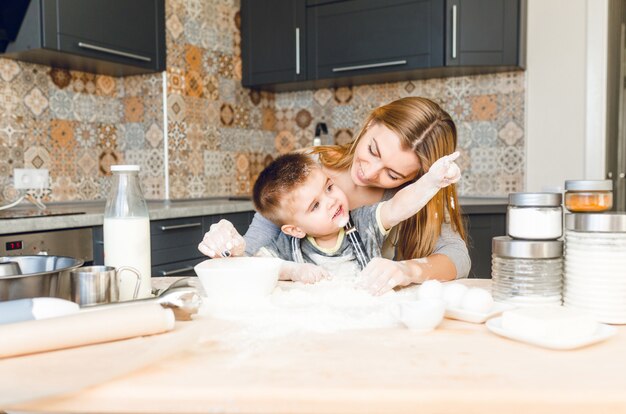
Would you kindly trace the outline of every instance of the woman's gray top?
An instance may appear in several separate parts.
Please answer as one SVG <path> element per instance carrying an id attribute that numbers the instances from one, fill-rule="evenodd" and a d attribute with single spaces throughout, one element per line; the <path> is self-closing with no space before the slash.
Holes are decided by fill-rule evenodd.
<path id="1" fill-rule="evenodd" d="M 440 236 L 437 242 L 433 254 L 443 254 L 449 258 L 455 265 L 457 272 L 456 279 L 468 277 L 471 265 L 471 262 L 466 244 L 457 232 L 454 231 L 449 223 L 443 223 Z M 267 245 L 280 234 L 280 228 L 257 212 L 254 216 L 253 220 L 248 230 L 244 236 L 246 243 L 246 254 L 252 256 L 262 247 Z M 382 200 L 387 200 L 393 196 L 398 189 L 386 190 Z"/>

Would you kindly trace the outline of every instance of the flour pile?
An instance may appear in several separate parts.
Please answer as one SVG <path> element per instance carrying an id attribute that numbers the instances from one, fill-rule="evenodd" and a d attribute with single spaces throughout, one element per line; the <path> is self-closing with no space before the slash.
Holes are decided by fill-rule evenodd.
<path id="1" fill-rule="evenodd" d="M 201 313 L 217 318 L 236 322 L 243 327 L 242 336 L 257 340 L 268 339 L 301 333 L 328 333 L 346 330 L 373 329 L 401 326 L 392 309 L 397 303 L 416 299 L 416 289 L 405 289 L 399 292 L 393 291 L 379 297 L 372 296 L 366 291 L 355 287 L 354 283 L 346 281 L 330 280 L 310 285 L 298 283 L 282 284 L 267 298 L 259 302 L 225 306 L 209 303 L 204 304 Z"/>

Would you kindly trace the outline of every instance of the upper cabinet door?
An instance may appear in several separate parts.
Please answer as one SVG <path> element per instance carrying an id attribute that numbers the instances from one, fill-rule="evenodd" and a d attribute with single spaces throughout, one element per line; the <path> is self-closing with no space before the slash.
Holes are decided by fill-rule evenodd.
<path id="1" fill-rule="evenodd" d="M 443 66 L 444 0 L 353 0 L 336 2 L 310 1 L 307 10 L 307 39 L 309 79 L 331 78 Z"/>
<path id="2" fill-rule="evenodd" d="M 164 45 L 159 45 L 164 39 L 159 39 L 159 33 L 164 33 L 159 27 L 164 19 L 163 0 L 56 0 L 56 10 L 49 11 L 56 14 L 58 47 L 62 51 L 98 58 L 105 58 L 109 61 L 113 61 L 163 70 L 165 66 Z"/>
<path id="3" fill-rule="evenodd" d="M 306 33 L 305 22 L 305 0 L 242 0 L 241 4 L 242 38 L 242 82 L 244 86 L 250 86 L 266 84 L 287 83 L 306 79 L 306 65 L 305 42 Z"/>
<path id="4" fill-rule="evenodd" d="M 520 29 L 520 20 L 522 13 L 521 0 L 446 0 L 446 66 L 523 66 L 520 52 L 522 45 L 523 34 Z"/>

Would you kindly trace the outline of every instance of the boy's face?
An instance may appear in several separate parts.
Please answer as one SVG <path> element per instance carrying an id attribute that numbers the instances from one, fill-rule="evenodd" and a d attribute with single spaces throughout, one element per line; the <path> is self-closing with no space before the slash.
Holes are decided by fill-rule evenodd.
<path id="1" fill-rule="evenodd" d="M 291 216 L 290 224 L 297 227 L 305 234 L 313 237 L 317 237 L 335 234 L 347 223 L 349 216 L 349 210 L 347 198 L 344 192 L 332 182 L 326 174 L 319 168 L 314 168 L 304 183 L 293 191 L 292 195 L 287 198 L 285 203 Z"/>

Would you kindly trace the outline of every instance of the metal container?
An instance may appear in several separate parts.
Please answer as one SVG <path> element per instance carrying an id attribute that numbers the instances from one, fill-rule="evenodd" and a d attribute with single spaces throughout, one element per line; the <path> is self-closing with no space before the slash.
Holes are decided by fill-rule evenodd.
<path id="1" fill-rule="evenodd" d="M 70 271 L 83 265 L 83 260 L 62 256 L 54 256 L 39 255 L 35 256 L 20 256 L 0 257 L 0 262 L 14 262 L 18 264 L 21 274 L 0 276 L 0 301 L 39 297 L 55 297 L 70 300 L 71 294 Z"/>
<path id="2" fill-rule="evenodd" d="M 131 267 L 121 267 L 117 269 L 111 266 L 90 266 L 76 269 L 70 272 L 71 282 L 71 300 L 77 303 L 81 306 L 86 306 L 118 302 L 119 300 L 119 291 L 120 273 L 123 271 L 129 271 L 134 274 L 136 278 L 135 287 L 132 299 L 136 299 L 140 288 L 141 277 L 138 271 Z"/>
<path id="3" fill-rule="evenodd" d="M 4 276 L 8 276 L 21 275 L 22 273 L 19 265 L 16 261 L 12 261 L 9 260 L 5 261 L 0 261 L 0 277 Z"/>

